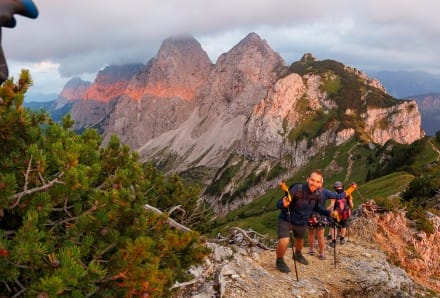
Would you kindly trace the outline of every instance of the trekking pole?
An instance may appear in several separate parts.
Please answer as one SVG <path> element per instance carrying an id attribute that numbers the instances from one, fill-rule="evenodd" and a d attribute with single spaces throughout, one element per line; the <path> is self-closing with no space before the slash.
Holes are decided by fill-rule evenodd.
<path id="1" fill-rule="evenodd" d="M 357 191 L 361 198 L 364 203 L 366 202 L 366 201 L 359 190 L 359 188 L 356 188 Z"/>
<path id="2" fill-rule="evenodd" d="M 337 230 L 336 221 L 334 221 L 334 240 L 332 240 L 334 244 L 334 266 L 336 269 L 336 245 L 337 241 L 336 238 Z"/>
<path id="3" fill-rule="evenodd" d="M 299 281 L 297 267 L 296 263 L 294 245 L 293 228 L 291 223 L 290 214 L 290 204 L 287 208 L 288 221 L 289 225 L 289 234 L 290 240 L 292 244 L 292 253 L 293 253 L 292 257 L 294 261 L 294 265 L 296 277 L 297 281 Z M 286 193 L 289 203 L 290 201 L 291 203 L 292 199 L 289 189 L 285 183 L 285 181 L 281 181 L 283 182 L 280 185 L 281 189 Z"/>
<path id="4" fill-rule="evenodd" d="M 296 277 L 297 281 L 299 281 L 297 268 L 295 256 L 294 244 L 293 229 L 292 225 L 290 221 L 290 211 L 288 211 L 289 225 L 289 230 L 290 240 L 292 243 L 292 257 L 294 261 L 294 265 Z"/>

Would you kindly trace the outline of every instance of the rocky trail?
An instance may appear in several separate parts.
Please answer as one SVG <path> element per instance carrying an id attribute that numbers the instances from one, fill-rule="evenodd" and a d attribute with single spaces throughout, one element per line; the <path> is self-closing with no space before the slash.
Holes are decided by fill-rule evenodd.
<path id="1" fill-rule="evenodd" d="M 334 263 L 333 248 L 326 246 L 327 259 L 321 260 L 316 256 L 307 255 L 308 250 L 307 246 L 303 252 L 309 262 L 309 266 L 297 263 L 298 278 L 297 282 L 293 261 L 291 257 L 291 249 L 285 259 L 292 271 L 288 274 L 278 271 L 275 266 L 275 251 L 260 250 L 251 254 L 241 252 L 241 257 L 235 258 L 226 264 L 222 270 L 226 283 L 223 297 L 350 297 L 385 297 L 384 293 L 399 295 L 399 297 L 413 297 L 414 291 L 405 292 L 405 288 L 409 289 L 413 287 L 412 281 L 401 268 L 392 266 L 387 262 L 385 254 L 372 244 L 361 242 L 355 239 L 351 239 L 343 245 L 336 245 L 336 267 Z"/>
<path id="2" fill-rule="evenodd" d="M 395 214 L 389 213 L 379 216 L 368 213 L 372 210 L 365 208 L 371 205 L 366 205 L 355 214 L 355 218 L 347 235 L 345 244 L 336 246 L 336 265 L 334 261 L 334 249 L 327 244 L 325 249 L 326 259 L 321 261 L 316 255 L 312 256 L 308 254 L 309 248 L 305 247 L 302 252 L 310 264 L 306 265 L 297 263 L 298 281 L 296 277 L 291 247 L 287 252 L 284 258 L 291 271 L 290 273 L 282 273 L 276 269 L 274 245 L 264 245 L 259 234 L 252 231 L 245 231 L 237 227 L 227 238 L 213 239 L 206 243 L 212 252 L 203 265 L 193 268 L 191 272 L 195 278 L 189 282 L 173 285 L 180 290 L 172 297 L 177 298 L 190 297 L 194 298 L 291 297 L 329 297 L 333 298 L 346 297 L 365 297 L 369 298 L 396 297 L 440 297 L 440 293 L 438 240 L 440 236 L 440 221 L 438 217 L 432 218 L 437 232 L 429 235 L 408 230 L 403 213 Z M 400 267 L 395 264 L 405 265 Z"/>

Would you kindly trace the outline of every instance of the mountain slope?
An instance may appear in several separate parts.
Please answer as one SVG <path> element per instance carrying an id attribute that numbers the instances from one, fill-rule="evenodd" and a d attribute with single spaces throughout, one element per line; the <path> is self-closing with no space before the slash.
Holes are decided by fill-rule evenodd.
<path id="1" fill-rule="evenodd" d="M 260 38 L 259 43 L 248 43 L 248 52 L 242 49 L 241 56 L 237 54 L 238 47 L 225 54 L 215 66 L 216 71 L 212 76 L 212 84 L 208 86 L 209 93 L 201 93 L 201 103 L 186 121 L 179 127 L 150 140 L 138 150 L 145 160 L 151 160 L 166 170 L 183 173 L 204 185 L 208 185 L 205 191 L 205 199 L 215 206 L 217 212 L 244 204 L 252 200 L 253 195 L 246 195 L 254 186 L 261 190 L 262 181 L 270 181 L 269 173 L 278 166 L 284 174 L 305 164 L 314 156 L 326 150 L 329 145 L 339 145 L 354 137 L 363 143 L 376 143 L 382 145 L 391 140 L 401 143 L 411 143 L 424 135 L 420 127 L 420 115 L 415 101 L 399 101 L 386 94 L 379 82 L 370 79 L 363 73 L 332 60 L 318 61 L 310 55 L 305 55 L 302 60 L 289 67 L 283 67 L 282 60 L 275 58 L 269 67 L 260 62 L 260 68 L 240 68 L 249 56 L 256 57 L 252 53 L 264 43 Z M 217 79 L 217 69 L 221 69 L 220 77 L 227 72 L 229 78 L 236 76 L 239 69 L 241 85 L 230 85 L 227 78 Z M 258 80 L 259 86 L 254 79 L 255 69 L 260 69 L 260 77 L 272 78 L 267 80 Z"/>

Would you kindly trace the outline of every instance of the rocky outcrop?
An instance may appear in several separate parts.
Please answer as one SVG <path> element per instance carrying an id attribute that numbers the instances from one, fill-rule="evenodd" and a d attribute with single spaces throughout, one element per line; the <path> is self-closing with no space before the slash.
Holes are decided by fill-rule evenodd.
<path id="1" fill-rule="evenodd" d="M 398 213 L 388 213 L 384 216 L 378 217 L 377 222 L 380 228 L 376 236 L 378 241 L 391 260 L 407 270 L 415 280 L 440 292 L 440 282 L 437 278 L 440 273 L 440 248 L 438 244 L 440 243 L 440 217 L 428 212 L 428 218 L 434 226 L 433 233 L 428 234 L 423 231 L 418 231 L 412 228 L 406 217 L 404 212 Z"/>
<path id="2" fill-rule="evenodd" d="M 421 127 L 421 116 L 419 112 L 418 107 L 415 101 L 405 101 L 388 108 L 373 108 L 369 107 L 366 113 L 361 116 L 365 119 L 365 130 L 371 138 L 372 142 L 383 145 L 389 140 L 394 140 L 399 143 L 405 144 L 409 144 L 419 139 L 425 135 Z"/>

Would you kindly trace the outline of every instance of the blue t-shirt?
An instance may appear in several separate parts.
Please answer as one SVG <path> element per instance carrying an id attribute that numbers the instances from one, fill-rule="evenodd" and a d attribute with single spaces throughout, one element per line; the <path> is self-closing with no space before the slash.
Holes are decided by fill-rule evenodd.
<path id="1" fill-rule="evenodd" d="M 277 203 L 277 208 L 282 210 L 279 215 L 279 219 L 289 221 L 288 214 L 290 210 L 290 223 L 296 225 L 307 225 L 308 220 L 314 211 L 322 215 L 329 216 L 329 211 L 325 207 L 325 201 L 330 198 L 337 199 L 345 198 L 345 192 L 339 193 L 333 192 L 327 189 L 319 189 L 312 193 L 309 188 L 308 183 L 304 184 L 295 184 L 291 186 L 289 190 L 292 197 L 292 201 L 288 207 L 284 207 L 281 198 Z M 298 190 L 302 193 L 299 195 Z"/>

